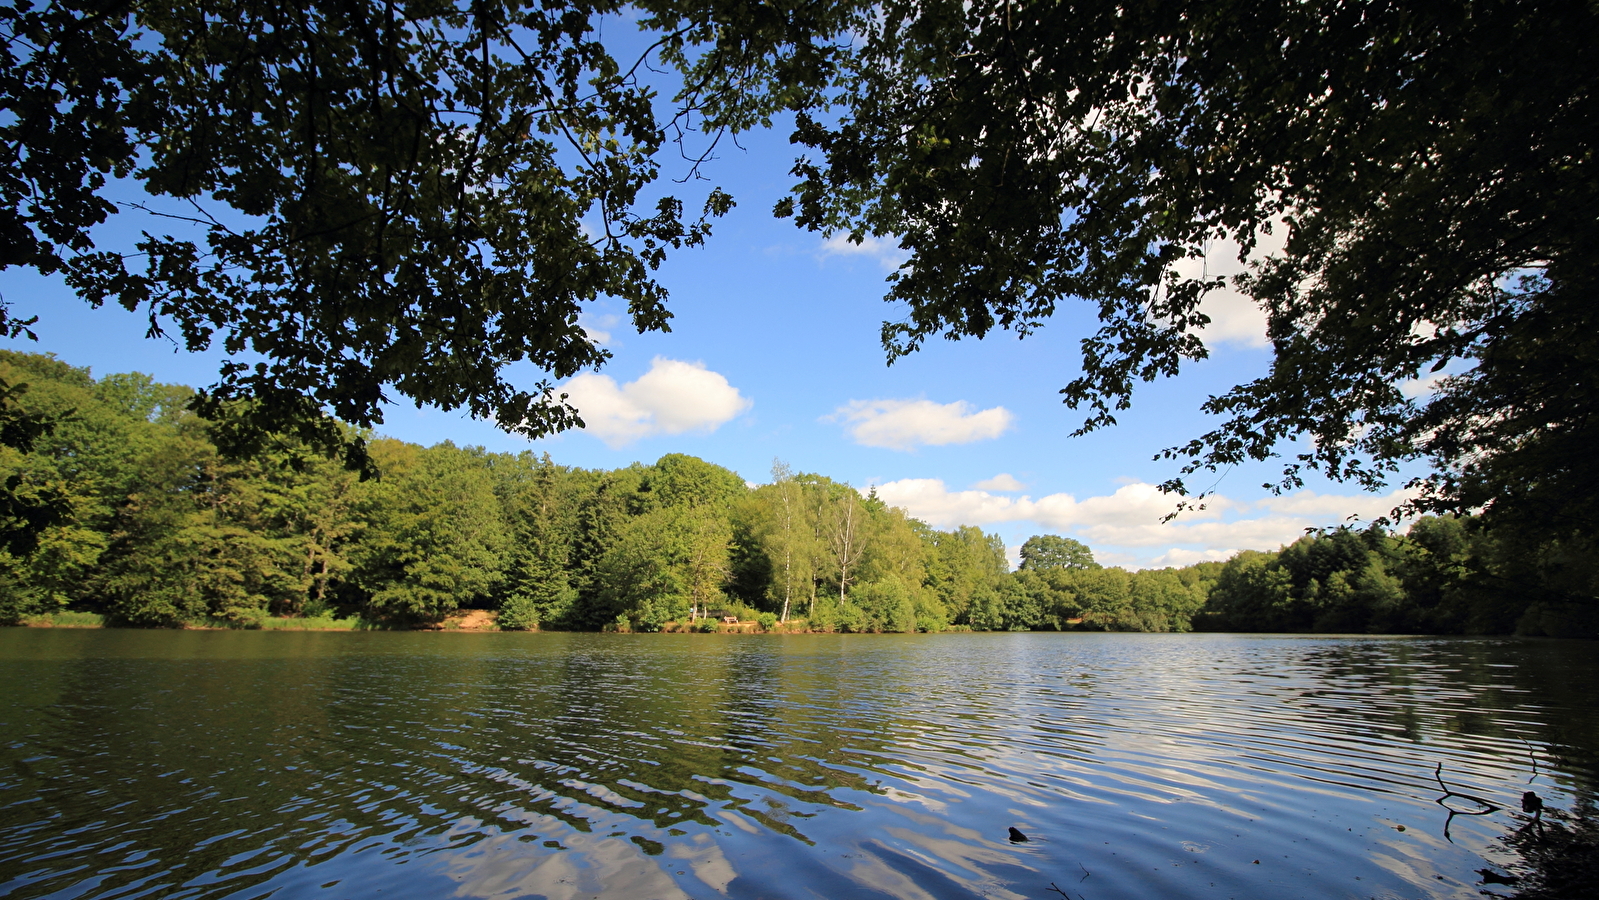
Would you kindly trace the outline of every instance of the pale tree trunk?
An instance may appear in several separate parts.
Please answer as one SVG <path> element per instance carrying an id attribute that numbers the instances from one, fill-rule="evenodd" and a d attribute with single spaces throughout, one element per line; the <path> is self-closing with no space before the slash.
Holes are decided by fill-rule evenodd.
<path id="1" fill-rule="evenodd" d="M 780 504 L 778 531 L 781 544 L 783 601 L 780 621 L 787 623 L 791 612 L 795 577 L 794 565 L 795 547 L 799 539 L 799 530 L 796 518 L 796 508 L 802 498 L 796 498 L 795 491 L 800 489 L 789 466 L 778 459 L 774 459 L 771 471 L 774 487 L 777 491 Z"/>
<path id="2" fill-rule="evenodd" d="M 792 564 L 793 560 L 793 545 L 795 537 L 792 503 L 792 483 L 790 479 L 779 483 L 779 493 L 783 508 L 784 587 L 784 598 L 781 621 L 787 623 L 789 615 L 793 582 Z"/>
<path id="3" fill-rule="evenodd" d="M 860 553 L 857 531 L 858 518 L 855 514 L 857 504 L 853 495 L 853 489 L 846 485 L 846 489 L 852 493 L 844 495 L 842 516 L 835 529 L 833 538 L 834 548 L 840 568 L 840 604 L 847 602 L 848 573 L 855 556 Z"/>

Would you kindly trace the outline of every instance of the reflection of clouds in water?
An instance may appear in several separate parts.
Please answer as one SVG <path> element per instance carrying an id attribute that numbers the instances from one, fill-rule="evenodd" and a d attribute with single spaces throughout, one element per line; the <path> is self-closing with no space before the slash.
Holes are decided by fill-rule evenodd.
<path id="1" fill-rule="evenodd" d="M 719 847 L 709 834 L 699 832 L 688 841 L 675 843 L 669 847 L 668 852 L 673 859 L 681 860 L 690 867 L 694 876 L 705 885 L 720 893 L 725 893 L 727 885 L 736 877 L 736 872 Z"/>
<path id="2" fill-rule="evenodd" d="M 623 808 L 641 808 L 646 805 L 639 801 L 632 800 L 603 785 L 594 784 L 575 779 L 562 779 L 559 784 L 581 791 L 608 805 Z"/>
<path id="3" fill-rule="evenodd" d="M 853 882 L 880 891 L 886 895 L 907 900 L 934 900 L 935 895 L 931 894 L 902 872 L 888 864 L 884 859 L 877 855 L 855 854 L 846 876 Z M 893 850 L 888 850 L 888 856 L 898 856 Z"/>
<path id="4" fill-rule="evenodd" d="M 444 873 L 459 884 L 454 896 L 497 900 L 534 895 L 554 900 L 590 900 L 596 896 L 666 900 L 692 900 L 696 892 L 682 888 L 679 880 L 690 875 L 711 891 L 722 894 L 737 874 L 719 846 L 705 833 L 671 844 L 663 857 L 650 856 L 625 836 L 576 833 L 550 818 L 546 831 L 557 833 L 564 850 L 547 848 L 538 843 L 524 841 L 516 834 L 497 835 L 449 854 Z"/>
<path id="5" fill-rule="evenodd" d="M 341 654 L 357 640 L 408 652 L 341 661 L 341 691 L 329 702 L 321 668 L 243 667 L 233 681 L 195 677 L 192 661 L 142 661 L 118 682 L 102 666 L 0 668 L 0 720 L 19 723 L 16 760 L 73 750 L 53 776 L 64 815 L 102 824 L 71 836 L 0 818 L 0 842 L 55 866 L 26 890 L 65 895 L 91 871 L 106 896 L 161 877 L 163 890 L 206 884 L 195 896 L 303 895 L 328 882 L 395 897 L 697 898 L 1042 897 L 1053 878 L 1095 900 L 1117 897 L 1208 898 L 1303 894 L 1456 898 L 1464 884 L 1434 879 L 1509 857 L 1492 846 L 1506 818 L 1456 819 L 1452 845 L 1442 839 L 1434 766 L 1459 790 L 1514 803 L 1531 772 L 1521 735 L 1537 745 L 1540 793 L 1564 807 L 1580 774 L 1595 771 L 1590 698 L 1599 673 L 1587 648 L 1483 641 L 1109 635 L 815 636 L 705 641 L 679 636 L 624 641 L 601 635 L 482 635 L 456 658 L 433 635 L 339 636 Z M 36 723 L 4 702 L 36 691 L 41 669 L 60 695 L 85 698 Z M 235 709 L 240 690 L 257 690 L 281 731 L 262 733 L 251 718 L 195 719 L 193 709 Z M 142 806 L 106 806 L 105 783 L 139 784 Z M 236 834 L 240 807 L 217 805 L 217 795 L 240 798 L 265 827 Z M 0 789 L 36 796 L 32 782 L 9 780 Z M 149 635 L 103 633 L 98 641 L 150 641 Z M 226 859 L 192 850 L 225 839 Z M 206 753 L 203 778 L 189 770 L 195 747 Z M 1004 840 L 1012 824 L 1033 839 L 1018 846 Z M 261 761 L 283 764 L 265 790 Z M 159 829 L 141 829 L 155 810 L 166 810 Z M 151 877 L 152 854 L 173 874 Z"/>
<path id="6" fill-rule="evenodd" d="M 899 810 L 926 830 L 888 826 L 883 830 L 908 848 L 904 851 L 920 859 L 925 865 L 952 880 L 960 882 L 968 889 L 988 897 L 1013 896 L 1003 891 L 996 892 L 996 885 L 1005 883 L 990 871 L 990 867 L 1021 868 L 1031 871 L 1014 848 L 1001 847 L 975 830 L 959 826 L 940 818 L 912 815 L 907 810 Z M 955 866 L 974 877 L 970 880 L 951 870 Z"/>
<path id="7" fill-rule="evenodd" d="M 731 825 L 750 835 L 760 835 L 763 831 L 733 808 L 722 808 L 710 812 L 714 817 Z"/>
<path id="8" fill-rule="evenodd" d="M 979 862 L 1015 867 L 1019 860 L 1002 853 L 985 854 L 981 848 L 955 840 L 939 839 L 917 831 L 889 828 L 887 833 L 905 843 L 898 846 L 875 840 L 864 843 L 852 857 L 846 877 L 857 884 L 880 891 L 887 896 L 920 900 L 956 895 L 978 896 L 1000 900 L 1023 900 L 1027 895 L 1012 892 L 1008 883 L 1011 879 L 993 877 L 984 872 Z M 951 870 L 951 861 L 978 877 L 966 877 L 960 870 Z"/>

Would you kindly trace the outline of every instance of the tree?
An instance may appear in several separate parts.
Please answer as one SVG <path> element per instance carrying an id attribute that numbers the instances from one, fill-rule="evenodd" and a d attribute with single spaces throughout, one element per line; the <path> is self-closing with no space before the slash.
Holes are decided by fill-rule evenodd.
<path id="1" fill-rule="evenodd" d="M 320 412 L 370 427 L 389 391 L 538 434 L 577 423 L 550 385 L 607 357 L 576 324 L 584 303 L 604 294 L 626 298 L 637 328 L 666 328 L 665 292 L 650 274 L 670 249 L 697 243 L 732 199 L 713 189 L 696 218 L 675 198 L 646 199 L 664 147 L 694 123 L 709 135 L 769 125 L 780 111 L 795 112 L 799 185 L 775 210 L 821 232 L 896 238 L 910 255 L 888 292 L 910 312 L 882 332 L 891 360 L 935 336 L 980 337 L 999 327 L 1028 334 L 1074 298 L 1093 306 L 1101 326 L 1083 340 L 1083 372 L 1062 391 L 1090 429 L 1113 424 L 1139 382 L 1173 374 L 1206 354 L 1207 295 L 1239 289 L 1267 315 L 1275 360 L 1269 374 L 1208 401 L 1221 426 L 1165 453 L 1185 474 L 1273 456 L 1302 434 L 1274 487 L 1295 488 L 1309 469 L 1376 488 L 1412 459 L 1431 463 L 1415 508 L 1486 512 L 1556 532 L 1599 528 L 1599 480 L 1579 460 L 1592 441 L 1599 352 L 1593 298 L 1599 180 L 1593 177 L 1599 10 L 1584 0 L 1486 0 L 1438 5 L 1330 0 L 952 3 L 948 0 L 635 4 L 649 49 L 624 60 L 599 39 L 598 23 L 624 8 L 611 0 L 279 4 L 239 0 L 224 8 L 169 0 L 34 5 L 26 0 L 0 11 L 0 265 L 63 273 L 88 301 L 137 308 L 190 345 L 264 356 L 259 366 L 233 362 L 194 401 L 203 413 L 250 399 L 224 450 L 250 451 L 274 427 L 360 453 Z M 112 188 L 126 183 L 147 192 L 119 207 L 146 206 L 173 225 L 129 246 L 95 247 L 91 230 L 119 208 Z M 682 80 L 664 111 L 640 74 L 659 61 Z M 550 376 L 525 390 L 502 378 L 503 367 L 527 359 Z M 1206 274 L 1208 259 L 1227 253 L 1252 267 L 1235 280 Z M 29 322 L 0 318 L 14 335 Z"/>
<path id="2" fill-rule="evenodd" d="M 69 518 L 72 513 L 72 501 L 59 487 L 39 483 L 22 472 L 8 472 L 0 483 L 0 550 L 11 556 L 26 556 L 37 547 L 42 534 L 52 526 Z M 30 386 L 24 382 L 12 384 L 0 377 L 0 447 L 22 454 L 30 453 L 38 442 L 55 431 L 60 420 L 25 407 L 20 400 Z"/>
<path id="3" fill-rule="evenodd" d="M 88 600 L 102 570 L 101 558 L 116 528 L 115 515 L 144 476 L 144 462 L 159 444 L 172 437 L 175 423 L 162 409 L 166 399 L 181 405 L 188 392 L 138 375 L 109 376 L 96 382 L 87 369 L 73 367 L 50 356 L 0 351 L 0 378 L 12 383 L 7 430 L 27 432 L 5 436 L 11 445 L 0 451 L 0 477 L 11 492 L 13 518 L 0 521 L 7 535 L 0 557 L 0 620 L 15 619 L 18 615 L 52 611 Z M 30 517 L 15 515 L 23 501 L 34 508 Z"/>
<path id="4" fill-rule="evenodd" d="M 202 423 L 190 416 L 175 433 L 154 444 L 148 455 L 137 463 L 133 489 L 120 500 L 112 521 L 108 544 L 93 571 L 94 592 L 104 598 L 106 609 L 116 619 L 130 624 L 172 626 L 215 618 L 245 625 L 256 623 L 273 611 L 296 611 L 305 598 L 308 586 L 302 536 L 286 527 L 267 460 L 231 461 L 219 457 Z"/>
<path id="5" fill-rule="evenodd" d="M 989 627 L 998 601 L 993 587 L 1009 570 L 1004 544 L 999 535 L 985 534 L 976 527 L 962 526 L 951 532 L 939 532 L 923 526 L 923 540 L 928 546 L 926 557 L 927 583 L 941 601 L 945 611 L 953 623 Z"/>
<path id="6" fill-rule="evenodd" d="M 795 595 L 811 584 L 814 549 L 811 529 L 806 521 L 808 508 L 804 500 L 803 487 L 796 479 L 791 467 L 775 458 L 771 468 L 772 484 L 768 492 L 775 496 L 769 503 L 773 521 L 766 534 L 767 551 L 773 561 L 773 584 L 774 598 L 781 597 L 780 622 L 787 622 Z"/>
<path id="7" fill-rule="evenodd" d="M 729 504 L 746 490 L 744 483 L 734 472 L 692 456 L 674 453 L 664 455 L 646 471 L 644 480 L 639 489 L 639 502 L 643 508 L 670 507 L 702 507 L 723 513 Z"/>
<path id="8" fill-rule="evenodd" d="M 508 551 L 506 596 L 501 606 L 498 623 L 501 628 L 525 629 L 558 622 L 566 616 L 576 596 L 568 573 L 573 535 L 563 493 L 558 470 L 546 453 L 542 459 L 532 463 L 526 479 L 507 500 L 507 526 L 512 538 Z"/>
<path id="9" fill-rule="evenodd" d="M 860 29 L 826 122 L 801 110 L 794 139 L 817 152 L 797 165 L 800 184 L 776 211 L 821 232 L 896 238 L 910 257 L 892 277 L 888 299 L 908 305 L 908 315 L 882 330 L 891 360 L 935 337 L 981 337 L 998 327 L 1029 334 L 1074 298 L 1095 307 L 1101 327 L 1082 341 L 1082 373 L 1062 390 L 1068 405 L 1088 411 L 1082 431 L 1113 424 L 1138 382 L 1176 374 L 1185 362 L 1206 357 L 1207 294 L 1237 288 L 1266 313 L 1274 358 L 1269 374 L 1206 402 L 1221 426 L 1165 453 L 1187 473 L 1272 457 L 1297 436 L 1313 439 L 1290 453 L 1274 488 L 1295 488 L 1310 469 L 1375 489 L 1409 460 L 1430 462 L 1415 509 L 1486 510 L 1545 530 L 1596 530 L 1599 484 L 1585 458 L 1594 441 L 1599 354 L 1593 297 L 1599 270 L 1595 122 L 1599 117 L 1599 7 L 1579 0 L 1527 4 L 1496 0 L 1425 6 L 1392 1 L 976 3 L 888 2 Z M 1251 269 L 1234 281 L 1205 274 L 1207 255 L 1234 254 Z M 1164 487 L 1183 494 L 1181 476 Z"/>
<path id="10" fill-rule="evenodd" d="M 1045 571 L 1053 569 L 1099 569 L 1099 565 L 1094 559 L 1092 552 L 1086 545 L 1076 540 L 1053 535 L 1038 535 L 1029 538 L 1020 549 L 1021 569 L 1032 571 Z"/>
<path id="11" fill-rule="evenodd" d="M 381 464 L 393 472 L 381 480 L 362 483 L 357 508 L 362 519 L 362 533 L 351 549 L 348 583 L 361 594 L 367 607 L 377 615 L 404 621 L 436 621 L 463 604 L 487 600 L 503 580 L 507 534 L 487 469 L 478 452 L 444 443 L 425 450 L 391 440 L 374 443 Z"/>
<path id="12" fill-rule="evenodd" d="M 826 492 L 821 499 L 827 551 L 837 577 L 836 582 L 840 604 L 848 603 L 848 587 L 859 577 L 858 572 L 852 573 L 864 553 L 865 512 L 858 493 L 847 484 L 843 485 L 828 483 Z"/>
<path id="13" fill-rule="evenodd" d="M 496 420 L 511 430 L 535 436 L 579 423 L 545 379 L 527 390 L 501 376 L 505 366 L 525 360 L 558 379 L 608 358 L 577 323 L 583 305 L 604 294 L 624 299 L 639 330 L 666 329 L 665 291 L 651 275 L 669 248 L 698 244 L 732 199 L 712 189 L 699 216 L 685 216 L 681 200 L 642 194 L 660 173 L 657 152 L 697 102 L 714 102 L 716 86 L 689 87 L 675 114 L 657 118 L 651 87 L 638 79 L 646 59 L 617 60 L 598 39 L 598 20 L 623 8 L 613 0 L 442 2 L 283 4 L 245 0 L 222 5 L 171 0 L 36 4 L 23 0 L 0 11 L 0 264 L 60 274 L 93 306 L 110 302 L 148 314 L 152 336 L 170 330 L 191 350 L 219 344 L 231 355 L 259 354 L 261 364 L 224 363 L 218 382 L 195 397 L 201 411 L 249 399 L 240 449 L 253 449 L 262 432 L 286 428 L 360 458 L 360 440 L 322 420 L 321 411 L 363 428 L 379 423 L 388 394 Z M 154 212 L 161 227 L 130 246 L 97 247 L 94 227 L 133 207 Z M 686 23 L 661 39 L 680 49 L 696 39 Z M 9 319 L 0 305 L 0 330 L 15 336 L 33 321 Z M 114 190 L 132 183 L 145 193 L 122 199 Z"/>
<path id="14" fill-rule="evenodd" d="M 729 549 L 732 542 L 732 534 L 726 515 L 704 507 L 691 507 L 681 511 L 679 521 L 673 526 L 680 531 L 684 550 L 682 581 L 689 599 L 691 622 L 708 615 L 713 605 L 720 602 L 723 596 L 722 589 L 729 575 Z"/>

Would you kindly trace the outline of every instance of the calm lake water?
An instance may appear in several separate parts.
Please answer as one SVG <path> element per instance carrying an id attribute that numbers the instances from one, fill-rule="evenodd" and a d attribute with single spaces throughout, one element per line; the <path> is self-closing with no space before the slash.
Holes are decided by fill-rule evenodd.
<path id="1" fill-rule="evenodd" d="M 1512 859 L 1495 840 L 1518 824 L 1509 812 L 1453 819 L 1448 841 L 1435 766 L 1453 789 L 1515 808 L 1528 785 L 1559 808 L 1592 791 L 1599 762 L 1599 645 L 1515 640 L 1054 634 L 830 636 L 152 632 L 11 629 L 0 629 L 0 894 L 15 897 L 133 897 L 967 898 L 1084 898 L 1478 897 L 1477 868 Z M 1011 844 L 1012 825 L 1032 840 Z"/>

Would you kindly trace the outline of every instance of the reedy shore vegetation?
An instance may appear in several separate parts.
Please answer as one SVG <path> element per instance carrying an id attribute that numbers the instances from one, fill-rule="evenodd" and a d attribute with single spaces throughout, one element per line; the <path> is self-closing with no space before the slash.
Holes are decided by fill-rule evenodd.
<path id="1" fill-rule="evenodd" d="M 0 622 L 67 612 L 120 625 L 270 627 L 298 618 L 311 628 L 338 618 L 384 628 L 436 624 L 460 609 L 494 610 L 506 629 L 714 630 L 722 614 L 759 622 L 763 630 L 898 632 L 958 630 L 1297 631 L 1393 633 L 1513 633 L 1594 636 L 1597 560 L 1590 546 L 1546 542 L 1524 547 L 1465 518 L 1423 517 L 1403 535 L 1377 528 L 1314 533 L 1277 552 L 1245 551 L 1228 561 L 1141 572 L 1101 567 L 1079 541 L 1046 534 L 1027 541 L 1012 572 L 1001 539 L 972 526 L 940 531 L 847 484 L 774 464 L 769 483 L 753 486 L 728 469 L 680 453 L 610 471 L 571 468 L 530 452 L 503 454 L 445 443 L 428 448 L 368 435 L 381 477 L 367 480 L 318 452 L 284 439 L 240 461 L 218 451 L 218 424 L 189 412 L 190 389 L 131 373 L 100 377 L 49 356 L 0 351 L 0 377 L 13 387 L 10 410 L 46 424 L 28 452 L 0 448 L 0 476 L 14 481 L 16 495 L 55 498 L 59 514 L 45 523 L 9 518 L 0 563 Z"/>

